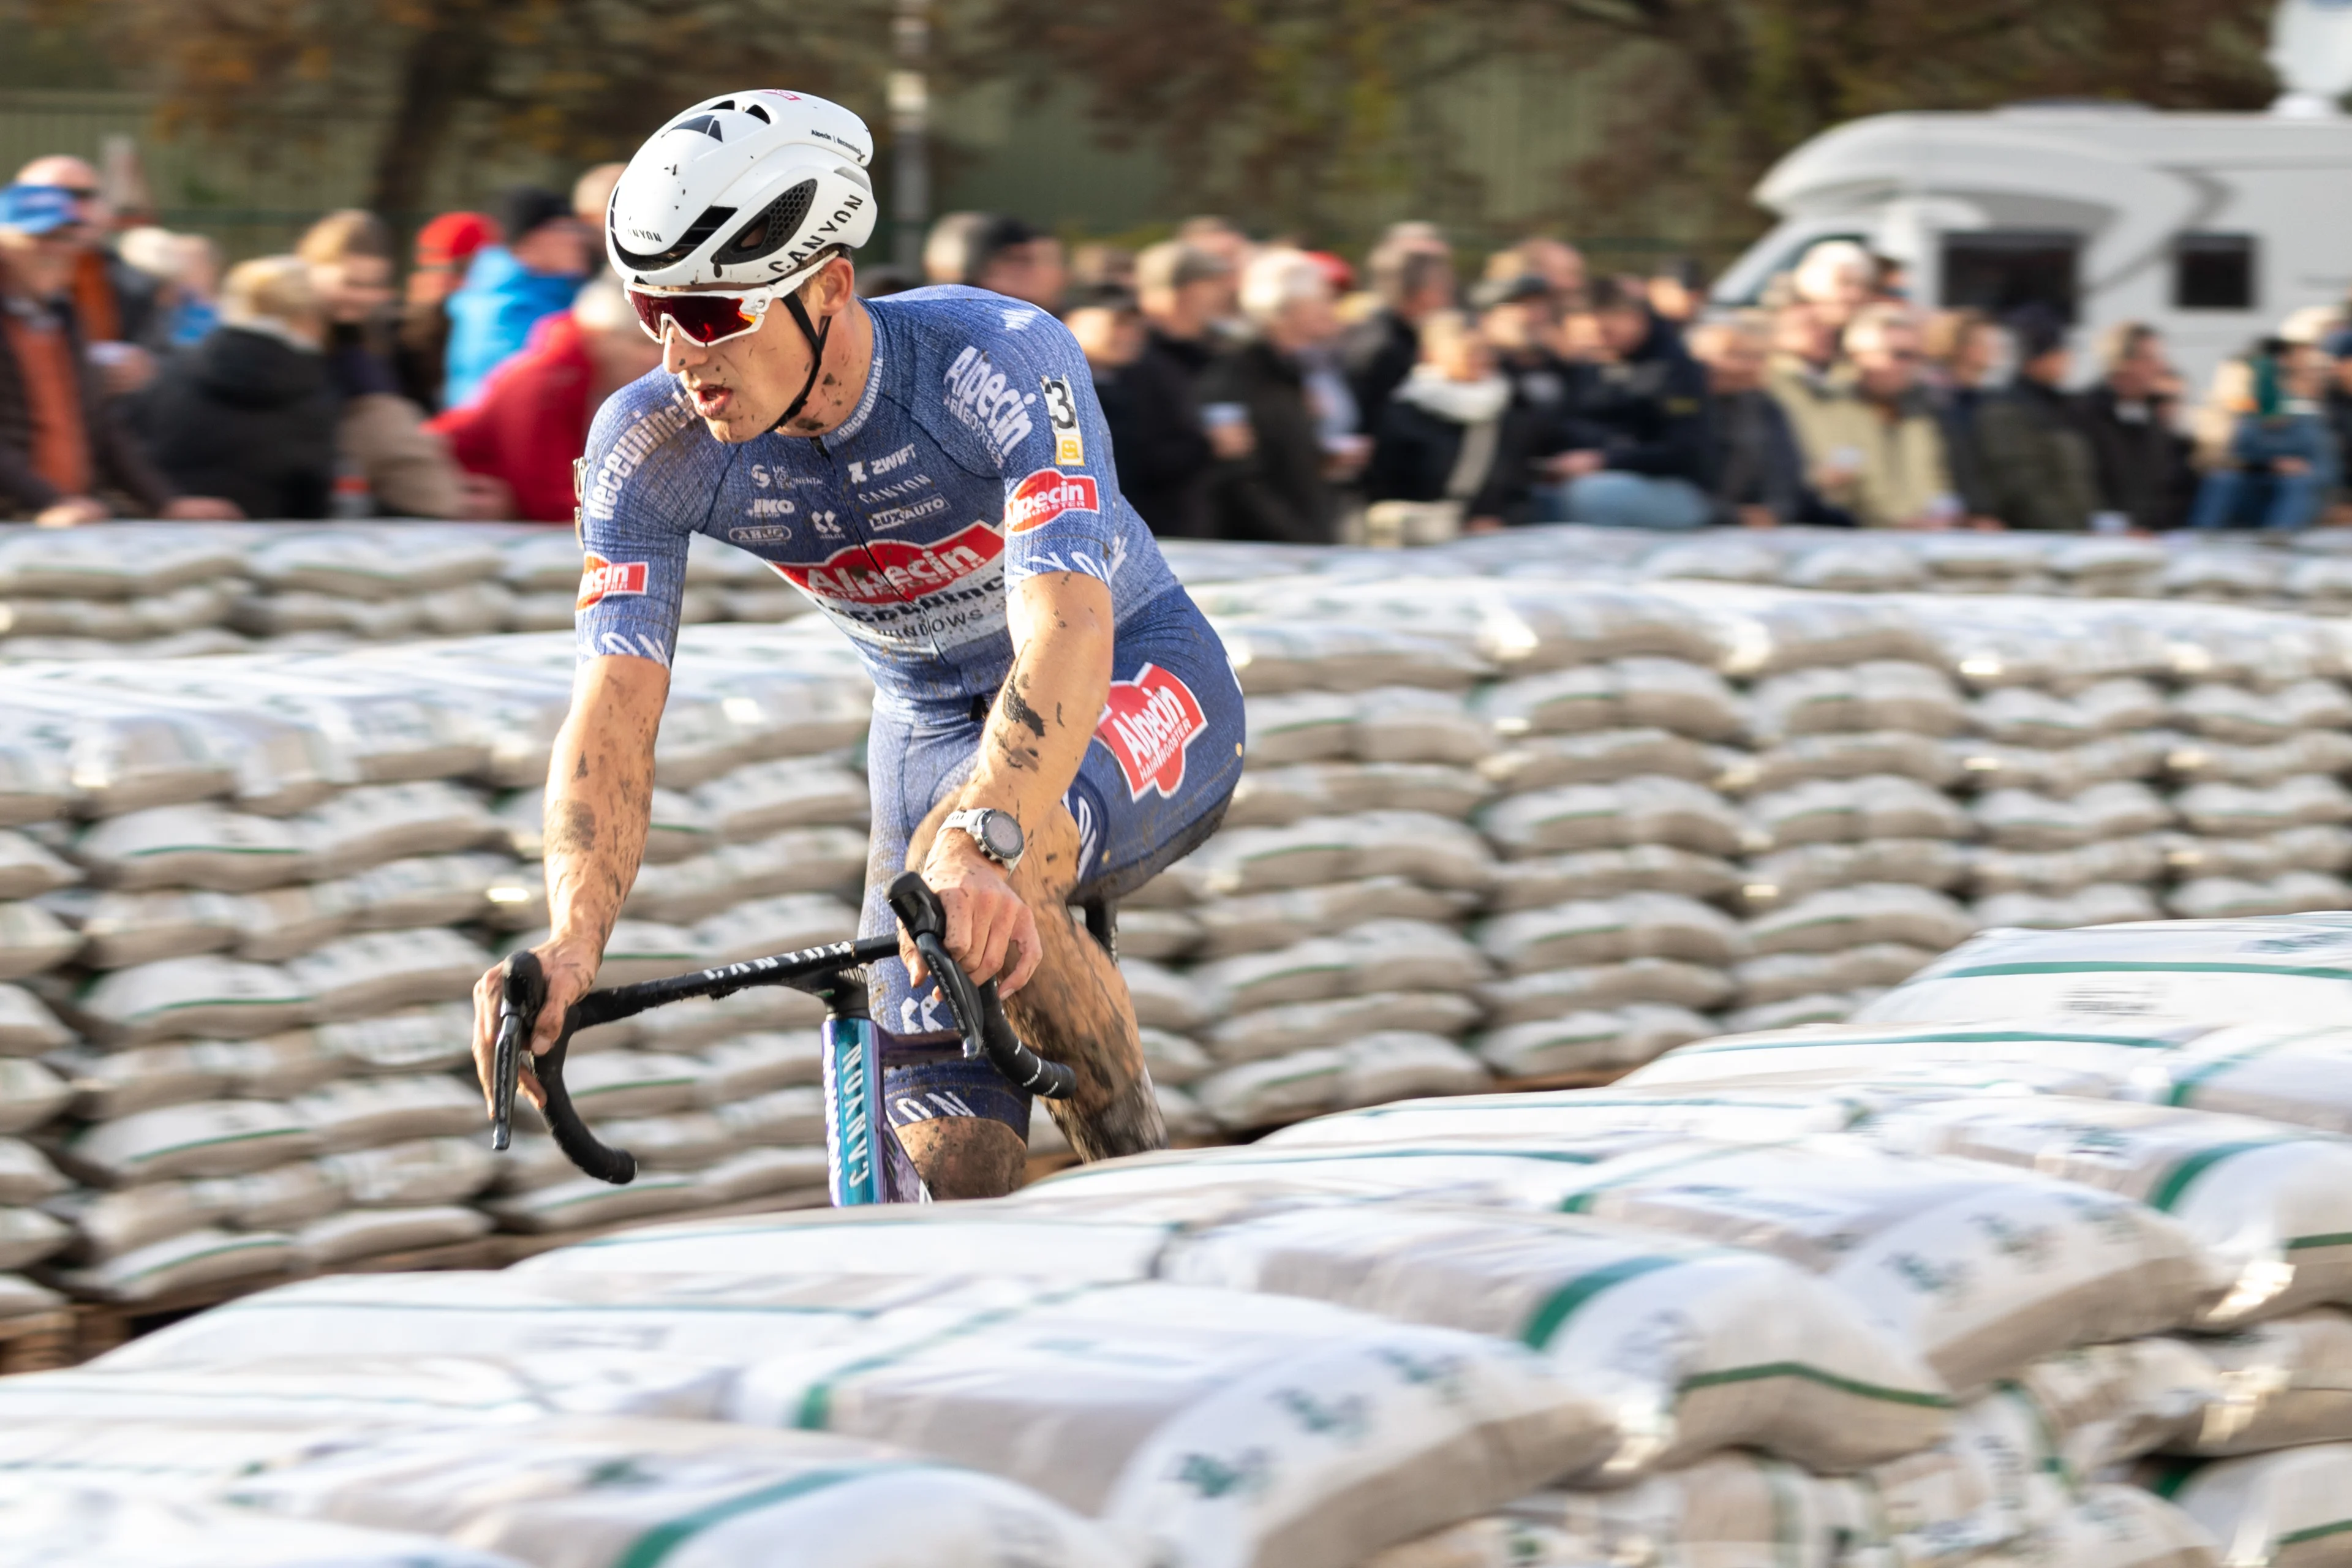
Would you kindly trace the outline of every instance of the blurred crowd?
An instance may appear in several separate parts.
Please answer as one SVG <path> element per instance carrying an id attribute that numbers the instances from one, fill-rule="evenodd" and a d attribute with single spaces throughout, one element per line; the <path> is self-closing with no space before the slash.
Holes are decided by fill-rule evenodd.
<path id="1" fill-rule="evenodd" d="M 860 269 L 869 296 L 936 282 L 983 287 L 1059 314 L 1085 350 L 1112 432 L 1123 489 L 1155 531 L 1172 536 L 1310 542 L 1412 542 L 1542 521 L 1675 530 L 1708 525 L 2160 531 L 2181 527 L 2292 529 L 2349 518 L 2341 451 L 2352 434 L 2352 330 L 2339 312 L 2305 312 L 2228 365 L 2192 405 L 2150 327 L 2111 327 L 2081 368 L 2057 313 L 1917 310 L 1900 267 L 1846 240 L 1816 245 L 1749 310 L 1711 310 L 1688 277 L 1601 273 L 1563 240 L 1533 236 L 1485 257 L 1473 276 L 1433 225 L 1394 225 L 1357 268 L 1339 257 L 1202 216 L 1141 251 L 1063 242 L 1005 215 L 954 213 L 932 226 L 919 275 L 879 265 Z M 27 163 L 0 195 L 0 513 L 63 527 L 111 515 L 208 518 L 413 517 L 570 521 L 572 464 L 603 399 L 660 362 L 602 258 L 601 216 L 621 166 L 590 169 L 569 193 L 517 187 L 490 213 L 444 213 L 403 245 L 382 219 L 356 209 L 323 216 L 289 253 L 226 268 L 212 241 L 141 223 L 109 200 L 89 163 L 61 155 Z"/>
<path id="2" fill-rule="evenodd" d="M 572 468 L 594 411 L 609 394 L 656 366 L 660 356 L 602 264 L 601 216 L 620 165 L 591 169 L 569 195 L 528 186 L 508 192 L 497 213 L 446 213 L 421 226 L 405 257 L 390 226 L 364 210 L 322 216 L 289 252 L 227 267 L 209 239 L 129 221 L 109 200 L 89 163 L 60 155 L 27 163 L 0 195 L 0 514 L 61 527 L 116 515 L 191 519 L 370 517 L 570 521 Z"/>

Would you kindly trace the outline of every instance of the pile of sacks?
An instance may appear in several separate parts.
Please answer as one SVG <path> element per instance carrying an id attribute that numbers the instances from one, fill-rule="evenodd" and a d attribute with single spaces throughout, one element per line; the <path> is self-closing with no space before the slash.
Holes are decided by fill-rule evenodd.
<path id="1" fill-rule="evenodd" d="M 2294 917 L 1979 937 L 1877 1000 L 1865 1022 L 1722 1037 L 1675 1049 L 1612 1089 L 1408 1102 L 1307 1121 L 1246 1148 L 1146 1155 L 1065 1173 L 1000 1202 L 687 1222 L 581 1242 L 499 1275 L 353 1276 L 286 1287 L 179 1324 L 80 1369 L 0 1384 L 0 1536 L 62 1532 L 69 1517 L 173 1565 L 199 1527 L 267 1562 L 646 1563 L 687 1544 L 704 1563 L 944 1562 L 933 1514 L 1025 1562 L 1247 1568 L 2220 1568 L 2344 1562 L 2352 1493 L 2352 1030 L 2315 1025 L 2352 1001 L 2352 918 Z"/>
<path id="2" fill-rule="evenodd" d="M 328 525 L 128 523 L 61 531 L 0 525 L 0 660 L 164 658 L 270 650 L 322 650 L 372 643 L 570 628 L 580 576 L 580 549 L 570 531 L 532 525 L 373 522 Z M 684 621 L 774 623 L 805 613 L 809 602 L 761 562 L 698 535 L 690 552 Z"/>
<path id="3" fill-rule="evenodd" d="M 824 1187 L 815 1002 L 778 989 L 667 1009 L 580 1037 L 569 1081 L 587 1117 L 639 1155 L 645 1173 L 623 1189 L 580 1178 L 542 1134 L 524 1134 L 509 1156 L 488 1153 L 470 1055 L 472 984 L 499 953 L 544 934 L 539 789 L 571 689 L 570 635 L 433 643 L 367 654 L 16 665 L 0 705 L 0 1310 L 40 1309 L 56 1292 L 130 1302 L 224 1279 L 321 1268 L 505 1229 L 555 1231 Z M 855 763 L 871 689 L 845 652 L 797 631 L 747 626 L 692 633 L 660 739 L 647 861 L 614 934 L 604 975 L 617 984 L 850 936 L 866 859 L 866 783 Z"/>
<path id="4" fill-rule="evenodd" d="M 1123 949 L 1155 1068 L 1232 1131 L 1482 1081 L 1621 1069 L 1716 1031 L 1839 1020 L 1979 929 L 2292 912 L 2352 906 L 2350 639 L 2336 621 L 2230 606 L 1972 595 L 1849 595 L 1695 581 L 1613 585 L 1532 574 L 1434 576 L 1429 567 L 1478 564 L 1470 549 L 1351 557 L 1313 575 L 1245 576 L 1236 546 L 1178 554 L 1233 654 L 1250 709 L 1248 764 L 1223 831 L 1126 906 Z"/>

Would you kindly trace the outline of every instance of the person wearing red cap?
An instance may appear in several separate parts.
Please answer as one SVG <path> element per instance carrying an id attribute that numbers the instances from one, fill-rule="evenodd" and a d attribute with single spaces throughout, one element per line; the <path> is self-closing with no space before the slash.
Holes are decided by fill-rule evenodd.
<path id="1" fill-rule="evenodd" d="M 459 211 L 438 215 L 419 231 L 415 244 L 415 266 L 408 279 L 395 359 L 402 393 L 427 411 L 438 410 L 446 374 L 446 353 L 450 327 L 446 300 L 463 284 L 471 259 L 478 251 L 499 241 L 500 233 L 495 221 L 480 213 Z"/>

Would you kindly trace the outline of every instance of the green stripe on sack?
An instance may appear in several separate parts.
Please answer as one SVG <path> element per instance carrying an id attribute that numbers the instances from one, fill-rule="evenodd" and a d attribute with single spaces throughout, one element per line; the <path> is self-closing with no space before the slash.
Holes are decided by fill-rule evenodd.
<path id="1" fill-rule="evenodd" d="M 2212 1078 L 2247 1062 L 2258 1059 L 2282 1047 L 2335 1031 L 2333 1026 L 2289 1035 L 2206 1062 L 2179 1076 L 2166 1097 L 2166 1103 L 2178 1107 L 2191 1106 L 2196 1091 Z"/>
<path id="2" fill-rule="evenodd" d="M 2277 1545 L 2282 1552 L 2293 1546 L 2352 1531 L 2352 1519 L 2282 1533 L 2277 1538 Z"/>
<path id="3" fill-rule="evenodd" d="M 2307 1250 L 2352 1246 L 2352 1232 L 2318 1234 L 2290 1238 L 2284 1243 L 2284 1251 Z"/>
<path id="4" fill-rule="evenodd" d="M 1737 1046 L 1716 1046 L 1701 1042 L 1695 1047 L 1681 1048 L 1689 1058 L 1761 1050 L 1823 1049 L 1874 1046 L 1998 1043 L 2081 1043 L 2168 1050 L 2179 1049 L 2177 1041 L 2160 1037 L 2121 1037 L 2043 1031 L 1906 1031 L 1892 1035 L 1789 1040 L 1768 1039 Z"/>
<path id="5" fill-rule="evenodd" d="M 2184 1197 L 2187 1189 L 2208 1171 L 2229 1159 L 2249 1152 L 2278 1146 L 2294 1140 L 2283 1138 L 2231 1142 L 2210 1146 L 2185 1159 L 2168 1172 L 2147 1200 L 2149 1207 L 2168 1213 Z"/>
<path id="6" fill-rule="evenodd" d="M 791 1424 L 797 1430 L 828 1430 L 831 1401 L 836 1388 L 849 1379 L 889 1366 L 947 1342 L 991 1329 L 1036 1310 L 1059 1305 L 1107 1287 L 1092 1282 L 1044 1295 L 1027 1303 L 986 1310 L 908 1344 L 845 1363 L 827 1376 L 814 1380 L 803 1392 Z"/>
<path id="7" fill-rule="evenodd" d="M 1727 1158 L 1733 1158 L 1791 1145 L 1790 1140 L 1766 1143 L 1727 1145 L 1711 1149 L 1652 1166 L 1645 1166 L 1612 1179 L 1597 1183 L 1566 1197 L 1559 1205 L 1561 1213 L 1588 1214 L 1596 1199 L 1614 1188 L 1649 1180 L 1676 1171 Z"/>
<path id="8" fill-rule="evenodd" d="M 1520 1341 L 1532 1349 L 1543 1350 L 1566 1321 L 1597 1296 L 1622 1283 L 1690 1261 L 1687 1258 L 1649 1256 L 1626 1258 L 1573 1279 L 1554 1290 L 1530 1317 L 1520 1331 Z"/>
<path id="9" fill-rule="evenodd" d="M 1799 1362 L 1779 1362 L 1695 1374 L 1682 1382 L 1677 1392 L 1684 1394 L 1708 1387 L 1791 1377 L 1868 1400 L 1931 1409 L 1953 1409 L 1957 1403 L 1951 1395 L 1929 1391 L 1895 1389 L 1854 1380 Z"/>
<path id="10" fill-rule="evenodd" d="M 656 1568 L 681 1545 L 704 1531 L 741 1515 L 841 1484 L 892 1471 L 941 1468 L 908 1461 L 815 1471 L 715 1503 L 656 1527 L 638 1537 L 615 1562 L 614 1568 Z"/>
<path id="11" fill-rule="evenodd" d="M 2327 967 L 2273 965 L 2219 962 L 2179 962 L 2066 961 L 1985 965 L 1958 969 L 1932 978 L 1939 980 L 2039 974 L 2150 973 L 2243 973 L 2279 977 L 2352 981 L 2352 970 Z"/>

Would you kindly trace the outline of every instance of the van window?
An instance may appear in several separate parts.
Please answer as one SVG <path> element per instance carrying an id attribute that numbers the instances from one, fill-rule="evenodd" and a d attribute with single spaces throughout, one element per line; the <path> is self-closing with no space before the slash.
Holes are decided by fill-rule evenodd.
<path id="1" fill-rule="evenodd" d="M 1973 308 L 2000 317 L 2030 305 L 2046 306 L 2071 325 L 2075 315 L 2077 265 L 2081 237 L 2071 232 L 2045 230 L 1982 230 L 1946 233 L 1942 239 L 1941 304 L 1946 308 Z"/>
<path id="2" fill-rule="evenodd" d="M 2256 238 L 2252 235 L 2183 234 L 2175 242 L 2173 306 L 2179 310 L 2247 311 L 2257 308 L 2255 286 Z"/>

